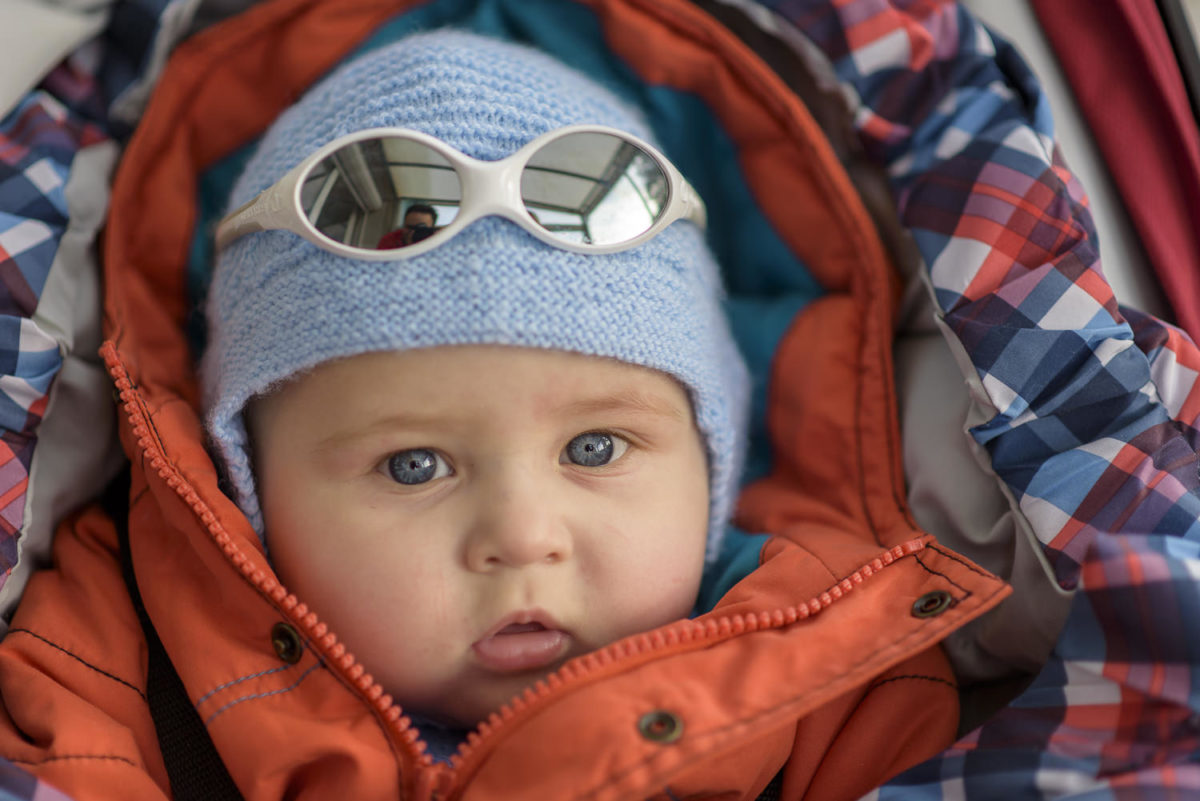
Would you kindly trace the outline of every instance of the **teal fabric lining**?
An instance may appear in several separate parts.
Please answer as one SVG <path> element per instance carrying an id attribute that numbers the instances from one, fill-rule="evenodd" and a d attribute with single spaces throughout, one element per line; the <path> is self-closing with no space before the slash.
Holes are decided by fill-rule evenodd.
<path id="1" fill-rule="evenodd" d="M 751 399 L 746 462 L 741 481 L 743 485 L 767 475 L 771 467 L 771 453 L 766 420 L 767 396 L 773 358 L 778 345 L 797 315 L 807 306 L 811 298 L 800 292 L 791 292 L 772 297 L 748 296 L 732 296 L 726 301 L 725 309 L 731 330 L 749 370 L 751 378 Z"/>
<path id="2" fill-rule="evenodd" d="M 708 206 L 708 241 L 721 265 L 729 294 L 726 306 L 732 330 L 754 377 L 749 446 L 744 483 L 767 474 L 772 460 L 765 425 L 765 405 L 772 355 L 795 316 L 824 291 L 801 260 L 790 251 L 762 213 L 742 175 L 735 148 L 714 115 L 698 97 L 663 86 L 648 85 L 607 48 L 596 14 L 582 5 L 554 0 L 435 0 L 387 21 L 348 57 L 353 57 L 417 31 L 450 26 L 536 46 L 577 68 L 644 111 L 663 150 L 696 187 Z M 213 262 L 211 230 L 225 209 L 229 189 L 256 145 L 252 142 L 214 165 L 199 178 L 199 220 L 191 249 L 187 283 L 193 302 L 188 331 L 196 354 L 202 352 L 205 333 L 202 309 Z M 720 561 L 711 567 L 702 587 L 700 609 L 710 609 L 723 592 L 755 568 L 762 539 L 733 530 Z"/>
<path id="3" fill-rule="evenodd" d="M 736 584 L 758 567 L 762 548 L 771 537 L 764 534 L 749 534 L 731 526 L 722 544 L 721 553 L 715 562 L 707 568 L 702 580 L 693 616 L 711 611 L 718 601 Z"/>

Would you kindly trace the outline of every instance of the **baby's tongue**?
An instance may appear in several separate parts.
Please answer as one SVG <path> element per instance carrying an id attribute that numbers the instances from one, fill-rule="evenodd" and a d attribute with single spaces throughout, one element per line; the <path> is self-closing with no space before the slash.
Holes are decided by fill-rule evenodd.
<path id="1" fill-rule="evenodd" d="M 544 667 L 556 661 L 563 653 L 569 637 L 564 631 L 548 629 L 537 623 L 509 625 L 496 634 L 475 643 L 472 649 L 485 668 L 497 672 L 513 672 Z"/>

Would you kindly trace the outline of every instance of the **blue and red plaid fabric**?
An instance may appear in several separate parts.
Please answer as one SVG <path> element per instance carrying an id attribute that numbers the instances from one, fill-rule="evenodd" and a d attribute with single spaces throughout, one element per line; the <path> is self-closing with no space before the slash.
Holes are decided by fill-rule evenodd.
<path id="1" fill-rule="evenodd" d="M 64 192 L 74 158 L 81 149 L 128 131 L 122 124 L 108 119 L 108 103 L 147 71 L 165 9 L 182 0 L 129 0 L 116 4 L 105 34 L 75 50 L 0 120 L 0 588 L 4 585 L 17 559 L 31 462 L 52 382 L 63 363 L 56 338 L 35 321 L 36 309 L 70 217 Z"/>
<path id="2" fill-rule="evenodd" d="M 1061 586 L 1076 590 L 1068 621 L 1046 667 L 1015 701 L 944 754 L 903 774 L 871 795 L 875 799 L 1200 798 L 1200 458 L 1200 351 L 1186 333 L 1153 318 L 1119 306 L 1103 276 L 1100 246 L 1083 190 L 1057 150 L 1048 102 L 1017 52 L 953 3 L 930 0 L 780 0 L 766 3 L 799 29 L 829 57 L 856 107 L 856 125 L 867 150 L 887 168 L 903 222 L 918 241 L 941 318 L 969 354 L 993 417 L 971 431 L 1030 522 Z"/>
<path id="3" fill-rule="evenodd" d="M 62 363 L 56 339 L 32 319 L 68 220 L 64 190 L 73 157 L 79 149 L 104 139 L 101 129 L 81 119 L 47 90 L 31 92 L 0 123 L 0 284 L 0 567 L 0 587 L 15 564 L 29 471 L 38 426 L 44 413 L 50 386 Z M 63 68 L 48 80 L 66 89 L 75 86 Z"/>

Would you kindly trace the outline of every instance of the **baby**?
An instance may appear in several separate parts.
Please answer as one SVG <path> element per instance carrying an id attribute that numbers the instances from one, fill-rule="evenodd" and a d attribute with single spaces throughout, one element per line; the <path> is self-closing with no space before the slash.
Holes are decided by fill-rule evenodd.
<path id="1" fill-rule="evenodd" d="M 469 727 L 566 660 L 690 614 L 706 567 L 716 560 L 736 489 L 747 394 L 747 375 L 722 313 L 719 273 L 697 223 L 704 218 L 690 187 L 644 143 L 653 137 L 641 117 L 606 89 L 539 52 L 462 33 L 421 34 L 355 59 L 325 79 L 273 125 L 236 186 L 233 201 L 245 205 L 325 144 L 330 148 L 291 177 L 284 212 L 249 209 L 225 222 L 209 307 L 211 337 L 204 367 L 210 433 L 236 499 L 260 533 L 282 582 L 319 615 L 408 713 L 452 727 Z M 426 240 L 373 250 L 414 204 L 436 209 L 439 226 Z M 551 135 L 491 184 L 467 167 L 453 171 L 457 153 L 495 165 L 542 135 Z M 383 127 L 421 132 L 368 134 L 356 142 L 340 138 Z M 609 126 L 612 132 L 553 132 L 581 124 Z M 639 216 L 631 230 L 614 230 L 608 221 Z"/>

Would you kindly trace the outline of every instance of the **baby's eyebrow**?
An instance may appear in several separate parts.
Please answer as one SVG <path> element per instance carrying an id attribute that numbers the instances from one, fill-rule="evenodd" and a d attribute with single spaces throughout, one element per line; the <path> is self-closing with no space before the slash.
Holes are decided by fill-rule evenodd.
<path id="1" fill-rule="evenodd" d="M 595 414 L 629 411 L 652 414 L 682 421 L 686 417 L 684 409 L 666 399 L 656 395 L 644 393 L 636 390 L 626 390 L 611 394 L 574 400 L 555 408 L 554 411 L 565 416 Z"/>
<path id="2" fill-rule="evenodd" d="M 689 409 L 653 393 L 646 393 L 633 388 L 609 393 L 575 399 L 547 408 L 546 413 L 563 418 L 579 416 L 625 413 L 648 414 L 676 421 L 687 421 Z M 406 411 L 373 418 L 369 422 L 341 427 L 317 441 L 312 449 L 318 453 L 332 454 L 353 448 L 359 443 L 368 442 L 388 430 L 425 429 L 454 424 L 436 413 Z"/>
<path id="3" fill-rule="evenodd" d="M 358 424 L 339 428 L 319 440 L 313 447 L 315 452 L 331 452 L 351 447 L 360 442 L 368 441 L 386 431 L 411 429 L 436 425 L 441 419 L 435 416 L 406 413 L 379 416 L 364 424 Z"/>

